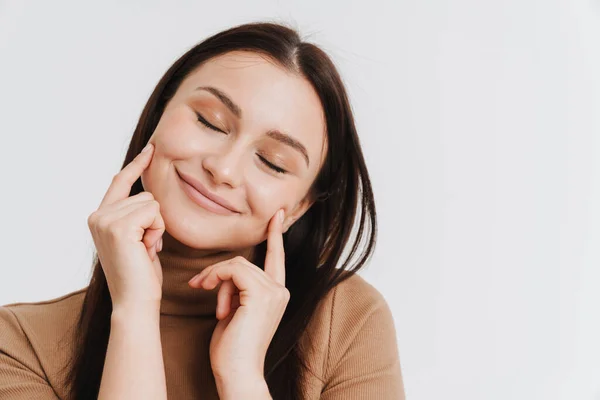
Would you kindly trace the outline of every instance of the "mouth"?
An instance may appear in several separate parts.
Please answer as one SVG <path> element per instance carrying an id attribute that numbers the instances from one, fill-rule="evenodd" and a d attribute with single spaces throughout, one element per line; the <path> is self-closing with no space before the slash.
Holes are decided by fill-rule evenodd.
<path id="1" fill-rule="evenodd" d="M 176 170 L 182 188 L 191 200 L 200 206 L 207 210 L 220 215 L 235 215 L 241 213 L 236 208 L 223 198 L 211 192 L 198 181 L 195 178 L 180 171 Z"/>

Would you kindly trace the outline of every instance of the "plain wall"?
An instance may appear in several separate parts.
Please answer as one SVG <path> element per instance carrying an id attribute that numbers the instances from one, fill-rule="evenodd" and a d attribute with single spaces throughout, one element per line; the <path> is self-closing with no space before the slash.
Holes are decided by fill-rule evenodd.
<path id="1" fill-rule="evenodd" d="M 210 34 L 238 23 L 266 19 L 289 23 L 332 55 L 347 83 L 376 196 L 380 228 L 375 258 L 361 274 L 385 296 L 394 314 L 407 397 L 412 400 L 456 399 L 465 400 L 494 399 L 600 399 L 600 289 L 600 112 L 600 6 L 598 1 L 471 0 L 333 1 L 106 1 L 83 5 L 84 1 L 0 1 L 0 207 L 1 235 L 0 304 L 51 299 L 87 285 L 93 246 L 86 219 L 96 208 L 120 165 L 140 112 L 158 79 L 183 52 Z"/>

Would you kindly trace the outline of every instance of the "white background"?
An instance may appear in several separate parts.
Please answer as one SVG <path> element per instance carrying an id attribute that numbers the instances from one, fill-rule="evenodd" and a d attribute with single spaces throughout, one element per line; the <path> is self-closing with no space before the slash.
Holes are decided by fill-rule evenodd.
<path id="1" fill-rule="evenodd" d="M 547 1 L 521 0 L 488 1 L 464 0 L 340 1 L 306 0 L 294 2 L 254 0 L 250 2 L 156 1 L 103 1 L 90 5 L 53 1 L 0 1 L 0 257 L 0 304 L 51 299 L 87 285 L 93 245 L 86 223 L 121 164 L 138 116 L 158 79 L 184 51 L 207 36 L 235 24 L 263 19 L 289 23 L 330 53 L 347 82 L 376 195 L 381 235 L 373 261 L 361 274 L 387 298 L 394 316 L 406 389 L 408 399 L 524 399 L 600 399 L 600 156 L 600 77 L 600 3 L 596 0 Z"/>

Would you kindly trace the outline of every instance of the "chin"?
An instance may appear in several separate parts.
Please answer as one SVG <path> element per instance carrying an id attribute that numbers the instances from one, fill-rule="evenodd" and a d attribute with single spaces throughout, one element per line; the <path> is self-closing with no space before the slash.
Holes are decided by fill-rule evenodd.
<path id="1" fill-rule="evenodd" d="M 210 226 L 215 224 L 208 224 L 200 218 L 185 219 L 181 218 L 171 221 L 163 213 L 163 217 L 165 221 L 165 228 L 173 238 L 189 247 L 197 249 L 212 249 L 220 247 L 221 243 L 218 239 L 220 235 L 216 233 L 214 229 L 210 229 Z"/>
<path id="2" fill-rule="evenodd" d="M 223 221 L 219 221 L 219 217 L 215 218 L 204 218 L 197 216 L 186 218 L 180 216 L 171 219 L 163 212 L 163 217 L 166 229 L 172 237 L 181 243 L 191 248 L 201 250 L 232 250 L 251 246 L 252 244 L 241 242 L 239 233 L 233 234 L 236 231 L 223 225 Z"/>

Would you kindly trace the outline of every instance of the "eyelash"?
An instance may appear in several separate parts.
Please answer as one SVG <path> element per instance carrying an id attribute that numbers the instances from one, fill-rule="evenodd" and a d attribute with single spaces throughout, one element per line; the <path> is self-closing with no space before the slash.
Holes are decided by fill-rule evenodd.
<path id="1" fill-rule="evenodd" d="M 263 157 L 259 155 L 258 154 L 258 158 L 269 168 L 273 170 L 279 174 L 283 174 L 287 173 L 287 171 L 275 165 L 268 161 Z M 197 116 L 198 121 L 200 122 L 208 128 L 215 131 L 226 134 L 228 133 L 224 132 L 208 122 L 202 115 L 197 112 L 195 112 Z"/>
<path id="2" fill-rule="evenodd" d="M 268 161 L 263 157 L 259 155 L 258 154 L 259 159 L 270 168 L 278 173 L 283 174 L 285 174 L 287 171 L 273 164 Z"/>

